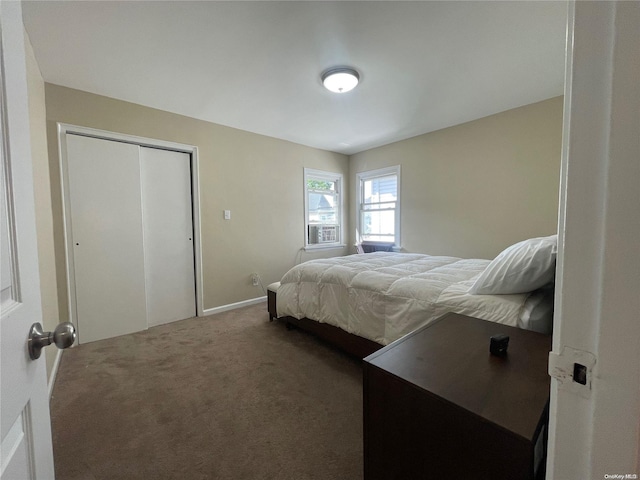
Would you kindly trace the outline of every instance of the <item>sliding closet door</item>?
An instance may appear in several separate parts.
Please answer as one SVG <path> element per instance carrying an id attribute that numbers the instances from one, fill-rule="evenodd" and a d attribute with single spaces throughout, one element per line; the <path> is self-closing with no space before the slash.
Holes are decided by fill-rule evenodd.
<path id="1" fill-rule="evenodd" d="M 190 155 L 185 153 L 142 147 L 140 151 L 146 287 L 148 320 L 148 325 L 151 326 L 196 316 L 191 189 L 191 178 Z"/>
<path id="2" fill-rule="evenodd" d="M 79 339 L 82 343 L 121 335 L 145 329 L 147 320 L 145 297 L 145 284 L 139 154 L 139 146 L 123 143 L 67 134 L 66 139 L 74 271 L 75 275 L 76 307 Z"/>

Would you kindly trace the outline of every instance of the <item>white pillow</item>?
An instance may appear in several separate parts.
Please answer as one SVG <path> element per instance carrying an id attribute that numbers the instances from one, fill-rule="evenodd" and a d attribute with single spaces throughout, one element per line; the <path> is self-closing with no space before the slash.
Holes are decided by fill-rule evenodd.
<path id="1" fill-rule="evenodd" d="M 546 237 L 540 237 L 521 241 L 507 248 L 496 257 L 479 276 L 469 290 L 469 294 L 513 294 L 530 292 L 545 285 L 554 279 L 557 250 L 557 234 Z"/>

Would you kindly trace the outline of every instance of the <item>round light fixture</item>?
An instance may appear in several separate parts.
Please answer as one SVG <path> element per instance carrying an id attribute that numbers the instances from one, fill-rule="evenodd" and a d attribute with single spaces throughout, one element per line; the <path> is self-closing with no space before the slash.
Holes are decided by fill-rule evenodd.
<path id="1" fill-rule="evenodd" d="M 326 71 L 321 75 L 322 82 L 325 88 L 336 93 L 345 93 L 356 87 L 359 81 L 359 75 L 357 71 L 351 68 L 345 67 L 341 67 L 337 68 L 333 68 Z"/>

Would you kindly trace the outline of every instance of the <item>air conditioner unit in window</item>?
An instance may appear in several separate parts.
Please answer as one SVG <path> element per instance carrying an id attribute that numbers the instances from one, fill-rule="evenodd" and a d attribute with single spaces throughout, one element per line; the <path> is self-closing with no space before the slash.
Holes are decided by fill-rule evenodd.
<path id="1" fill-rule="evenodd" d="M 338 241 L 339 226 L 335 225 L 309 225 L 309 244 L 334 243 Z"/>

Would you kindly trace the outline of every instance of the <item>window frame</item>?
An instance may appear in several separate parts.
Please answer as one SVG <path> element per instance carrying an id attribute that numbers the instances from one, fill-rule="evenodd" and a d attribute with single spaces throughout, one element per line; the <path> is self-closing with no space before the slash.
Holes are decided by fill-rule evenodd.
<path id="1" fill-rule="evenodd" d="M 357 244 L 387 244 L 390 242 L 372 241 L 364 240 L 362 233 L 363 215 L 365 211 L 363 207 L 364 203 L 364 182 L 370 180 L 380 177 L 395 175 L 397 179 L 396 205 L 394 209 L 394 235 L 393 250 L 401 250 L 401 224 L 400 220 L 401 214 L 401 169 L 400 165 L 396 165 L 373 170 L 358 172 L 356 175 L 356 183 L 358 190 L 356 197 L 356 238 Z"/>
<path id="2" fill-rule="evenodd" d="M 308 168 L 304 168 L 303 182 L 304 200 L 304 250 L 315 250 L 335 248 L 344 248 L 346 245 L 344 241 L 344 176 L 340 173 L 320 170 Z M 309 243 L 309 191 L 307 184 L 309 179 L 331 181 L 335 183 L 335 190 L 337 198 L 337 213 L 339 217 L 336 223 L 338 227 L 338 237 L 335 242 L 321 243 Z"/>

